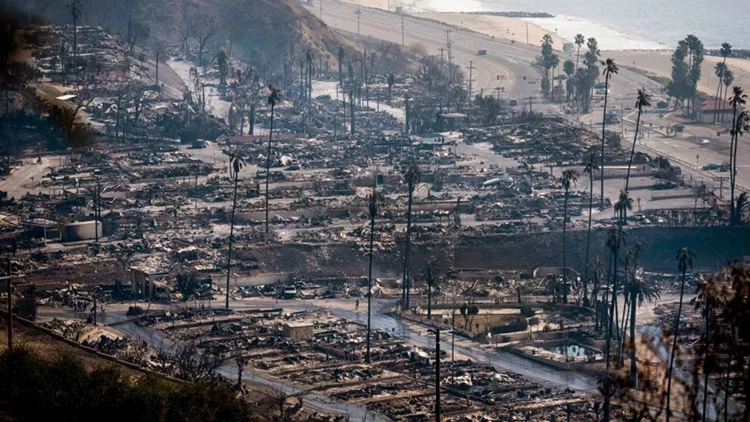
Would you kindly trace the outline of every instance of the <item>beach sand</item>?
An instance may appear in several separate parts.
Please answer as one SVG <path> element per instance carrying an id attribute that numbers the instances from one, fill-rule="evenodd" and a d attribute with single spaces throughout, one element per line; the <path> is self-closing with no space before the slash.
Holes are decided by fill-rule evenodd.
<path id="1" fill-rule="evenodd" d="M 601 56 L 614 58 L 617 63 L 623 66 L 634 67 L 640 70 L 644 70 L 667 78 L 671 77 L 671 51 L 603 51 Z M 715 96 L 718 83 L 718 79 L 715 75 L 714 68 L 717 62 L 723 61 L 721 57 L 712 57 L 706 56 L 702 66 L 701 79 L 698 87 L 699 91 L 711 96 Z M 733 86 L 750 82 L 750 60 L 729 58 L 726 65 L 734 74 L 734 81 Z"/>
<path id="2" fill-rule="evenodd" d="M 528 23 L 522 19 L 499 16 L 466 14 L 458 13 L 419 13 L 414 16 L 440 21 L 450 25 L 466 28 L 471 30 L 500 38 L 510 39 L 522 44 L 527 44 L 527 25 L 528 27 L 528 44 L 541 46 L 542 37 L 546 34 L 552 35 L 553 40 L 553 45 L 555 49 L 561 50 L 564 43 L 569 41 L 565 40 L 554 33 L 546 30 L 532 23 Z"/>
<path id="3" fill-rule="evenodd" d="M 450 25 L 457 26 L 492 36 L 514 40 L 518 43 L 526 44 L 526 26 L 527 22 L 522 19 L 497 16 L 464 14 L 460 13 L 419 13 L 414 16 L 440 21 Z M 629 51 L 602 51 L 602 58 L 614 58 L 616 62 L 622 66 L 632 67 L 649 72 L 661 77 L 671 78 L 671 51 L 644 50 L 640 51 L 627 50 Z M 706 56 L 702 68 L 702 76 L 697 89 L 710 96 L 715 96 L 718 80 L 714 73 L 714 66 L 723 58 Z M 726 64 L 736 77 L 732 86 L 750 82 L 750 60 L 740 59 L 728 59 Z M 571 42 L 560 37 L 532 23 L 528 23 L 528 39 L 530 45 L 541 45 L 541 39 L 546 34 L 553 35 L 555 50 L 561 50 L 564 42 Z M 348 3 L 359 4 L 363 7 L 370 7 L 393 11 L 399 0 L 342 0 Z"/>

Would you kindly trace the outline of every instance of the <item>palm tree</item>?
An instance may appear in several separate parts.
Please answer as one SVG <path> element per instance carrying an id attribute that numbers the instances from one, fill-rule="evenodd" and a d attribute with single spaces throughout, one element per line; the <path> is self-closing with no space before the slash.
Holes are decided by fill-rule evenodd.
<path id="1" fill-rule="evenodd" d="M 267 99 L 267 103 L 270 107 L 271 116 L 270 117 L 270 127 L 266 161 L 266 170 L 265 203 L 265 230 L 266 236 L 268 239 L 269 227 L 269 185 L 270 175 L 271 157 L 272 145 L 273 127 L 275 106 L 281 101 L 281 91 L 279 86 L 273 85 L 269 86 L 270 93 Z"/>
<path id="2" fill-rule="evenodd" d="M 377 181 L 377 176 L 375 173 L 373 182 L 372 193 L 369 199 L 370 231 L 369 256 L 368 277 L 367 306 L 367 322 L 366 361 L 371 363 L 371 309 L 372 287 L 373 278 L 372 277 L 374 242 L 375 219 L 383 203 L 383 197 L 376 191 Z"/>
<path id="3" fill-rule="evenodd" d="M 404 177 L 407 183 L 408 189 L 408 199 L 407 222 L 405 253 L 403 273 L 402 298 L 404 309 L 408 309 L 411 284 L 409 280 L 409 257 L 410 243 L 411 225 L 412 211 L 413 195 L 415 187 L 421 180 L 422 172 L 416 164 L 410 164 L 404 172 Z"/>
<path id="4" fill-rule="evenodd" d="M 733 72 L 731 70 L 727 69 L 724 74 L 723 82 L 725 86 L 723 98 L 724 98 L 724 103 L 728 102 L 727 98 L 728 98 L 729 87 L 733 84 L 734 80 Z M 724 120 L 724 114 L 722 113 L 720 121 L 723 122 Z"/>
<path id="5" fill-rule="evenodd" d="M 733 138 L 733 142 L 731 146 L 732 150 L 730 153 L 730 161 L 731 205 L 731 209 L 733 213 L 731 224 L 738 225 L 741 223 L 741 210 L 737 201 L 735 201 L 734 194 L 738 169 L 737 171 L 738 166 L 737 162 L 739 138 L 745 133 L 750 131 L 750 114 L 745 110 L 740 113 L 736 118 L 732 132 Z"/>
<path id="6" fill-rule="evenodd" d="M 732 46 L 728 43 L 723 43 L 720 50 L 720 53 L 723 58 L 722 62 L 717 64 L 715 68 L 715 73 L 718 78 L 718 82 L 717 93 L 715 101 L 715 107 L 714 118 L 713 123 L 716 123 L 717 117 L 718 107 L 719 101 L 721 97 L 721 91 L 723 80 L 724 73 L 727 69 L 726 62 L 727 57 L 731 54 Z"/>
<path id="7" fill-rule="evenodd" d="M 431 263 L 424 269 L 424 275 L 425 281 L 428 287 L 428 291 L 427 293 L 428 297 L 427 319 L 431 319 L 432 303 L 432 298 L 435 291 L 437 290 L 439 281 L 439 274 L 438 269 L 435 263 Z"/>
<path id="8" fill-rule="evenodd" d="M 689 81 L 691 85 L 692 97 L 691 96 L 692 110 L 689 106 L 688 109 L 692 119 L 695 119 L 695 100 L 697 92 L 697 85 L 700 79 L 700 73 L 701 71 L 700 64 L 703 60 L 704 50 L 703 44 L 694 34 L 689 34 L 685 39 L 686 44 L 689 52 Z"/>
<path id="9" fill-rule="evenodd" d="M 569 192 L 571 185 L 575 185 L 578 179 L 579 175 L 578 171 L 574 169 L 568 169 L 563 171 L 560 182 L 565 191 L 564 209 L 563 218 L 563 303 L 567 305 L 567 298 L 568 282 L 567 275 L 568 271 L 567 264 L 567 241 L 566 232 L 567 208 L 569 196 Z"/>
<path id="10" fill-rule="evenodd" d="M 733 87 L 733 96 L 729 99 L 733 109 L 733 117 L 731 130 L 730 153 L 729 159 L 730 169 L 730 224 L 735 224 L 735 199 L 734 195 L 735 191 L 736 173 L 736 156 L 738 137 L 742 134 L 742 130 L 745 125 L 743 121 L 747 116 L 744 112 L 740 113 L 740 117 L 745 117 L 738 119 L 738 109 L 743 108 L 746 103 L 747 96 L 739 86 Z"/>
<path id="11" fill-rule="evenodd" d="M 573 76 L 575 72 L 575 67 L 574 63 L 570 60 L 566 60 L 563 65 L 563 70 L 567 77 L 566 82 L 566 102 L 570 102 L 570 99 L 572 95 L 574 87 L 574 83 Z"/>
<path id="12" fill-rule="evenodd" d="M 591 232 L 593 208 L 593 192 L 594 172 L 599 169 L 597 157 L 595 153 L 591 153 L 584 162 L 584 173 L 589 175 L 590 186 L 589 205 L 589 214 L 587 232 L 587 238 L 585 262 L 585 274 L 583 282 L 584 284 L 584 306 L 588 306 L 587 290 L 589 263 L 589 257 L 591 238 Z"/>
<path id="13" fill-rule="evenodd" d="M 614 226 L 609 231 L 607 240 L 605 245 L 610 251 L 612 256 L 613 270 L 612 275 L 613 279 L 611 300 L 609 306 L 605 348 L 606 372 L 604 382 L 604 421 L 609 422 L 610 418 L 610 386 L 611 382 L 610 375 L 610 363 L 611 341 L 613 329 L 613 325 L 617 299 L 618 281 L 618 274 L 617 267 L 619 259 L 619 251 L 624 244 L 626 235 L 620 226 Z"/>
<path id="14" fill-rule="evenodd" d="M 625 192 L 629 192 L 629 179 L 634 156 L 635 149 L 639 131 L 643 107 L 648 107 L 651 105 L 649 101 L 651 97 L 648 93 L 645 92 L 645 89 L 639 89 L 638 91 L 636 104 L 635 105 L 638 110 L 635 133 L 630 156 L 626 178 Z"/>
<path id="15" fill-rule="evenodd" d="M 245 160 L 240 156 L 233 153 L 230 157 L 230 179 L 233 179 L 234 186 L 233 189 L 233 201 L 230 224 L 229 246 L 228 250 L 227 261 L 226 297 L 225 304 L 225 308 L 229 310 L 229 297 L 230 283 L 231 263 L 231 259 L 233 243 L 233 233 L 237 200 L 238 180 L 240 170 L 245 166 Z"/>
<path id="16" fill-rule="evenodd" d="M 614 206 L 615 213 L 618 220 L 618 225 L 622 226 L 627 224 L 627 211 L 633 209 L 633 200 L 626 191 L 621 191 L 618 200 Z"/>
<path id="17" fill-rule="evenodd" d="M 710 326 L 712 314 L 712 305 L 716 303 L 716 298 L 720 295 L 714 276 L 707 279 L 700 277 L 697 282 L 698 292 L 699 294 L 697 299 L 699 304 L 703 305 L 703 314 L 705 326 L 705 333 L 703 363 L 704 380 L 703 381 L 703 397 L 702 422 L 706 422 L 707 412 L 709 372 L 711 372 L 708 362 L 708 358 L 711 347 Z M 728 388 L 725 390 L 728 392 Z"/>
<path id="18" fill-rule="evenodd" d="M 577 46 L 576 67 L 576 69 L 578 69 L 580 53 L 580 49 L 583 44 L 585 43 L 585 39 L 583 35 L 581 34 L 577 34 L 574 39 L 574 41 Z"/>
<path id="19" fill-rule="evenodd" d="M 717 94 L 714 103 L 714 114 L 713 123 L 717 123 L 716 122 L 718 118 L 719 102 L 721 97 L 721 92 L 724 74 L 727 69 L 726 63 L 720 62 L 716 64 L 714 70 L 716 77 L 717 75 L 718 81 Z"/>
<path id="20" fill-rule="evenodd" d="M 666 421 L 668 422 L 671 416 L 671 389 L 673 368 L 679 333 L 679 328 L 682 309 L 687 268 L 693 268 L 693 259 L 697 256 L 685 246 L 677 252 L 678 269 L 682 274 L 678 310 L 672 334 L 673 338 L 673 342 L 667 375 L 668 379 L 667 383 L 666 402 Z"/>
<path id="21" fill-rule="evenodd" d="M 604 164 L 605 142 L 606 119 L 606 115 L 608 99 L 608 91 L 609 81 L 613 74 L 617 74 L 619 70 L 613 59 L 609 58 L 605 61 L 601 61 L 601 65 L 604 66 L 603 74 L 605 77 L 605 89 L 603 115 L 602 128 L 601 146 L 600 167 L 603 172 Z M 604 178 L 601 176 L 601 203 L 600 208 L 604 210 L 604 200 L 605 196 L 604 189 Z"/>
<path id="22" fill-rule="evenodd" d="M 637 262 L 641 252 L 645 249 L 643 243 L 640 239 L 636 239 L 632 250 L 629 249 L 626 253 L 625 262 L 625 270 L 624 272 L 626 276 L 635 277 L 637 273 L 638 267 Z M 627 289 L 624 289 L 625 295 L 625 302 L 623 308 L 623 313 L 621 321 L 622 329 L 622 333 L 620 336 L 619 348 L 617 357 L 618 365 L 621 365 L 621 359 L 625 341 L 625 335 L 627 331 L 628 320 L 627 319 L 627 315 L 630 304 L 630 297 L 627 293 Z M 628 269 L 630 264 L 632 264 L 632 270 Z"/>
<path id="23" fill-rule="evenodd" d="M 657 285 L 650 281 L 645 280 L 640 277 L 634 272 L 630 278 L 626 280 L 624 288 L 625 292 L 629 295 L 630 303 L 630 339 L 631 349 L 630 376 L 634 382 L 637 378 L 637 363 L 635 339 L 635 332 L 637 307 L 642 305 L 646 302 L 652 302 L 656 300 L 661 296 Z"/>
<path id="24" fill-rule="evenodd" d="M 559 66 L 560 62 L 559 56 L 556 54 L 552 54 L 549 58 L 549 65 L 551 70 L 552 78 L 550 81 L 550 86 L 551 100 L 554 101 L 554 87 L 555 69 Z"/>

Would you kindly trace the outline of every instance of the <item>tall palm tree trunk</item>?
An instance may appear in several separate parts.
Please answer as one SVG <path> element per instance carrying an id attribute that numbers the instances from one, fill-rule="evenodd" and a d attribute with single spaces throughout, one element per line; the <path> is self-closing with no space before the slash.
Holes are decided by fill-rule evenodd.
<path id="1" fill-rule="evenodd" d="M 686 270 L 682 270 L 682 278 L 680 292 L 680 296 L 677 315 L 673 332 L 673 342 L 667 375 L 668 379 L 667 384 L 666 413 L 666 421 L 669 422 L 671 415 L 671 389 L 673 374 L 673 369 L 679 331 L 679 327 L 682 309 L 686 276 Z"/>
<path id="2" fill-rule="evenodd" d="M 410 182 L 408 187 L 409 191 L 408 203 L 407 220 L 406 240 L 404 260 L 403 277 L 403 291 L 404 309 L 408 309 L 410 300 L 410 288 L 411 286 L 409 270 L 410 235 L 411 231 L 412 204 L 413 196 L 413 184 Z"/>
<path id="3" fill-rule="evenodd" d="M 627 193 L 629 188 L 629 183 L 632 164 L 633 163 L 634 153 L 638 136 L 640 125 L 641 120 L 642 108 L 639 107 L 637 118 L 636 125 L 635 133 L 630 155 L 629 161 L 626 178 L 625 192 Z"/>
<path id="4" fill-rule="evenodd" d="M 600 169 L 601 202 L 600 207 L 601 210 L 604 210 L 605 204 L 604 206 L 605 201 L 604 200 L 605 196 L 604 189 L 604 160 L 605 146 L 606 118 L 606 114 L 608 99 L 608 88 L 609 74 L 605 78 L 605 93 L 603 115 L 602 129 L 601 146 Z"/>
<path id="5" fill-rule="evenodd" d="M 368 273 L 367 311 L 367 331 L 366 354 L 366 360 L 369 364 L 371 361 L 371 310 L 372 288 L 372 275 L 373 261 L 374 239 L 375 213 L 371 213 L 370 230 L 369 258 Z M 373 190 L 373 201 L 375 200 L 374 195 L 375 195 Z"/>
<path id="6" fill-rule="evenodd" d="M 730 225 L 734 225 L 735 221 L 735 188 L 736 163 L 735 161 L 735 145 L 738 140 L 735 131 L 737 112 L 737 106 L 736 102 L 733 106 L 733 116 L 731 129 L 732 133 L 730 141 L 730 157 L 729 155 L 730 163 Z"/>
<path id="7" fill-rule="evenodd" d="M 589 214 L 587 230 L 587 239 L 585 259 L 585 273 L 583 282 L 584 284 L 584 305 L 587 306 L 588 305 L 587 290 L 588 280 L 589 262 L 589 258 L 591 238 L 592 217 L 593 211 L 593 169 L 590 174 L 590 187 Z"/>
<path id="8" fill-rule="evenodd" d="M 705 422 L 707 417 L 708 388 L 708 371 L 707 369 L 708 355 L 710 344 L 710 330 L 709 326 L 710 310 L 708 303 L 706 303 L 704 311 L 705 327 L 705 347 L 703 361 L 704 380 L 703 391 L 702 417 L 702 421 Z"/>
<path id="9" fill-rule="evenodd" d="M 717 121 L 718 115 L 718 110 L 719 102 L 721 98 L 721 92 L 723 81 L 723 71 L 722 71 L 718 78 L 719 78 L 719 81 L 716 93 L 716 97 L 714 103 L 715 108 L 714 109 L 714 114 L 713 121 L 714 125 Z"/>
<path id="10" fill-rule="evenodd" d="M 613 261 L 613 271 L 612 275 L 613 279 L 612 288 L 612 295 L 609 312 L 605 348 L 606 372 L 604 407 L 603 411 L 604 413 L 604 422 L 610 422 L 610 411 L 611 381 L 609 377 L 611 361 L 611 343 L 616 306 L 617 278 L 617 252 L 616 250 L 612 257 Z"/>
<path id="11" fill-rule="evenodd" d="M 631 379 L 634 383 L 637 382 L 637 360 L 636 351 L 635 328 L 636 323 L 637 299 L 635 292 L 632 291 L 630 301 L 630 341 L 631 347 L 630 360 L 631 358 L 630 367 L 630 375 Z"/>
<path id="12" fill-rule="evenodd" d="M 624 301 L 623 312 L 621 318 L 620 326 L 622 327 L 619 336 L 617 356 L 617 368 L 621 369 L 624 363 L 623 360 L 623 356 L 624 348 L 629 320 L 628 318 L 630 311 L 629 306 L 632 306 L 631 301 L 631 296 L 628 292 L 624 292 Z"/>
<path id="13" fill-rule="evenodd" d="M 268 240 L 269 228 L 269 191 L 270 169 L 271 161 L 272 139 L 273 132 L 274 112 L 274 105 L 271 105 L 271 113 L 270 126 L 268 146 L 267 150 L 266 169 L 265 197 L 266 204 L 265 211 L 265 231 L 267 240 Z"/>
<path id="14" fill-rule="evenodd" d="M 227 259 L 227 268 L 226 289 L 225 308 L 229 310 L 229 297 L 230 283 L 231 263 L 231 259 L 233 243 L 233 233 L 235 217 L 235 213 L 237 200 L 238 178 L 238 173 L 236 173 L 234 178 L 233 201 L 230 225 L 229 245 Z"/>
<path id="15" fill-rule="evenodd" d="M 569 194 L 569 189 L 566 189 L 565 192 L 564 206 L 563 223 L 563 304 L 567 304 L 567 291 L 568 287 L 567 268 L 567 243 L 566 228 L 567 210 Z"/>

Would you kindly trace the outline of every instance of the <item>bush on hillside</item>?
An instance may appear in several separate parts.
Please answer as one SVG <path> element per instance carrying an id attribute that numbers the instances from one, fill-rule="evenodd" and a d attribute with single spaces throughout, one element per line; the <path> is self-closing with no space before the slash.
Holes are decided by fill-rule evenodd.
<path id="1" fill-rule="evenodd" d="M 152 422 L 178 422 L 250 421 L 249 405 L 236 397 L 229 386 L 206 384 L 177 385 L 151 375 L 146 375 L 134 382 L 115 367 L 102 367 L 88 371 L 80 360 L 69 354 L 61 354 L 56 358 L 49 360 L 41 357 L 30 349 L 21 347 L 0 355 L 0 392 L 8 414 L 21 421 L 67 420 L 98 422 L 111 419 L 116 414 L 116 420 Z"/>

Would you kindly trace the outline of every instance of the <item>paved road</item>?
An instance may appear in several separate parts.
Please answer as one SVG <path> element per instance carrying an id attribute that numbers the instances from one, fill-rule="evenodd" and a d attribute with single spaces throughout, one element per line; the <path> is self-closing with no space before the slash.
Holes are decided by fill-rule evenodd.
<path id="1" fill-rule="evenodd" d="M 39 182 L 49 171 L 51 167 L 57 166 L 62 158 L 61 156 L 48 156 L 42 158 L 42 162 L 38 164 L 37 159 L 25 159 L 23 165 L 15 168 L 10 175 L 4 179 L 0 179 L 0 191 L 6 191 L 8 196 L 18 199 L 27 192 L 35 193 L 40 191 Z M 45 191 L 42 187 L 41 191 Z"/>
<path id="2" fill-rule="evenodd" d="M 446 48 L 447 38 L 451 39 L 454 62 L 463 68 L 468 78 L 468 67 L 471 61 L 476 68 L 473 72 L 474 81 L 472 89 L 475 95 L 483 88 L 486 94 L 494 93 L 497 86 L 504 86 L 506 98 L 534 98 L 536 104 L 539 92 L 539 83 L 530 84 L 541 77 L 540 73 L 530 65 L 540 53 L 540 47 L 511 42 L 507 39 L 497 38 L 436 22 L 429 21 L 406 15 L 403 19 L 404 25 L 404 44 L 422 43 L 430 54 L 440 54 L 440 48 Z M 377 9 L 362 8 L 359 23 L 360 34 L 398 44 L 402 44 L 401 24 L 402 20 L 400 15 Z M 612 100 L 634 103 L 637 88 L 645 86 L 658 91 L 662 88 L 657 83 L 636 73 L 622 69 L 617 80 L 612 83 Z M 323 20 L 329 25 L 334 28 L 357 33 L 356 5 L 327 1 L 323 1 Z M 557 50 L 562 62 L 568 58 L 575 59 L 575 55 L 569 55 Z M 552 105 L 542 104 L 540 110 L 556 110 Z M 309 8 L 316 16 L 320 15 L 318 6 Z M 477 52 L 481 49 L 487 50 L 487 56 L 478 56 Z"/>
<path id="3" fill-rule="evenodd" d="M 533 99 L 533 111 L 561 112 L 563 106 L 542 101 L 539 94 L 539 85 L 528 83 L 533 79 L 542 77 L 531 64 L 540 53 L 539 47 L 516 43 L 454 27 L 438 22 L 425 20 L 407 15 L 403 17 L 404 44 L 422 43 L 430 54 L 440 54 L 440 48 L 446 48 L 447 36 L 451 39 L 454 62 L 462 67 L 467 75 L 470 62 L 475 68 L 473 72 L 474 82 L 472 88 L 475 95 L 482 88 L 486 94 L 493 93 L 496 87 L 504 85 L 506 98 Z M 700 156 L 699 165 L 685 169 L 696 177 L 710 178 L 729 174 L 712 174 L 701 172 L 700 167 L 709 162 L 726 162 L 729 139 L 727 133 L 717 137 L 716 129 L 699 126 L 688 126 L 685 136 L 678 138 L 661 137 L 656 129 L 675 123 L 650 114 L 644 117 L 645 125 L 653 125 L 646 147 L 640 149 L 645 152 L 661 154 L 683 165 L 696 162 L 696 155 Z M 637 89 L 644 88 L 653 95 L 652 104 L 663 98 L 662 85 L 638 73 L 622 68 L 618 74 L 612 78 L 609 99 L 609 109 L 620 110 L 627 116 L 635 103 Z M 402 44 L 402 16 L 378 9 L 362 8 L 359 23 L 360 35 Z M 357 33 L 356 5 L 327 1 L 323 1 L 323 19 L 330 27 Z M 741 172 L 750 160 L 750 150 L 746 139 L 740 142 L 738 185 L 750 186 L 750 172 Z M 603 101 L 594 101 L 591 115 L 584 122 L 593 126 L 593 130 L 598 133 L 601 122 Z M 624 125 L 626 142 L 633 137 L 634 124 L 626 121 Z M 570 56 L 560 51 L 556 51 L 563 63 Z M 476 56 L 479 49 L 487 49 L 487 56 Z M 319 17 L 320 11 L 317 5 L 309 10 Z M 698 144 L 696 138 L 709 140 L 710 144 Z M 724 198 L 729 191 L 724 181 Z"/>

